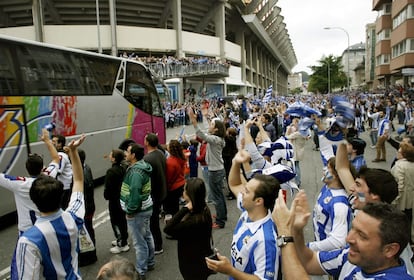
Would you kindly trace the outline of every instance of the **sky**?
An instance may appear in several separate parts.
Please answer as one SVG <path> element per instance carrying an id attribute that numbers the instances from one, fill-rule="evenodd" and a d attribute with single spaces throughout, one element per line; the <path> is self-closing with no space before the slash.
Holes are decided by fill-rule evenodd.
<path id="1" fill-rule="evenodd" d="M 375 22 L 377 12 L 372 11 L 372 0 L 280 0 L 275 4 L 282 9 L 280 15 L 282 15 L 297 58 L 297 64 L 292 70 L 293 73 L 303 71 L 312 74 L 309 65 L 319 65 L 318 61 L 324 56 L 334 55 L 339 57 L 348 46 L 347 37 L 344 31 L 337 29 L 325 30 L 324 27 L 341 27 L 348 32 L 351 46 L 358 43 L 365 42 L 365 28 L 366 24 Z"/>

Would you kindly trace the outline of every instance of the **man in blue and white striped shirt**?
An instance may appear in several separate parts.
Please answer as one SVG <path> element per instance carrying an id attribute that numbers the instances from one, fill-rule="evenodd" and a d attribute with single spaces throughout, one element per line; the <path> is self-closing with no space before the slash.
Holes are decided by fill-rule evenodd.
<path id="1" fill-rule="evenodd" d="M 210 269 L 229 275 L 231 279 L 253 279 L 252 275 L 257 279 L 278 279 L 280 253 L 276 243 L 277 235 L 277 231 L 272 219 L 271 214 L 279 189 L 280 189 L 278 181 L 273 177 L 269 175 L 257 175 L 245 184 L 241 182 L 240 172 L 240 168 L 243 163 L 249 162 L 250 156 L 248 152 L 244 151 L 239 151 L 234 158 L 232 164 L 229 176 L 229 185 L 231 190 L 238 199 L 238 205 L 242 213 L 234 231 L 231 247 L 231 263 L 226 257 L 219 255 L 217 261 L 206 258 L 207 264 Z"/>
<path id="2" fill-rule="evenodd" d="M 389 121 L 385 116 L 384 112 L 380 110 L 379 118 L 380 118 L 378 126 L 378 140 L 376 146 L 376 157 L 373 161 L 373 162 L 386 161 L 386 151 L 385 142 L 388 140 L 389 136 Z"/>
<path id="3" fill-rule="evenodd" d="M 41 175 L 34 181 L 30 190 L 30 197 L 40 212 L 40 216 L 35 223 L 33 227 L 29 229 L 19 238 L 16 255 L 18 275 L 18 279 L 82 279 L 78 270 L 79 232 L 83 225 L 83 217 L 85 213 L 83 190 L 83 169 L 78 155 L 77 148 L 84 140 L 86 136 L 82 136 L 80 139 L 71 141 L 65 149 L 71 158 L 73 171 L 73 189 L 68 208 L 64 212 L 60 207 L 61 198 L 63 191 L 63 184 L 59 181 L 48 176 Z"/>
<path id="4" fill-rule="evenodd" d="M 291 229 L 286 234 L 293 234 L 296 251 L 307 273 L 314 275 L 328 274 L 339 280 L 368 279 L 385 279 L 389 280 L 398 279 L 414 279 L 408 272 L 405 261 L 400 255 L 410 240 L 409 231 L 410 224 L 404 213 L 387 203 L 382 202 L 368 203 L 356 216 L 352 223 L 352 227 L 346 238 L 348 246 L 344 249 L 314 252 L 305 246 L 303 231 L 310 215 L 306 196 L 304 191 L 300 191 L 296 196 L 289 212 L 285 204 L 283 209 L 278 208 L 277 210 L 285 213 L 285 216 L 272 213 L 279 226 L 284 229 Z M 290 257 L 284 255 L 285 260 Z M 289 266 L 284 268 L 288 270 Z"/>

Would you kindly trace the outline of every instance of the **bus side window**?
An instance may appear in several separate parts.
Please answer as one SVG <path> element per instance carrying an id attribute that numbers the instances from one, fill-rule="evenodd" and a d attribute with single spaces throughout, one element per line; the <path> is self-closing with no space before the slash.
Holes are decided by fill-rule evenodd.
<path id="1" fill-rule="evenodd" d="M 152 110 L 149 96 L 146 88 L 139 84 L 133 84 L 129 83 L 128 85 L 127 83 L 127 89 L 124 96 L 129 102 L 139 109 L 145 112 L 146 113 L 151 114 Z"/>
<path id="2" fill-rule="evenodd" d="M 151 92 L 152 110 L 152 115 L 157 116 L 158 116 L 162 117 L 163 115 L 160 102 L 158 96 L 159 95 L 155 92 Z"/>

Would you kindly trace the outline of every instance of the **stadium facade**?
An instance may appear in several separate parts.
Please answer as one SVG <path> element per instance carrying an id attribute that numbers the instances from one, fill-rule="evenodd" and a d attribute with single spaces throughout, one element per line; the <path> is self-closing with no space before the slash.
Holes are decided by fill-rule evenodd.
<path id="1" fill-rule="evenodd" d="M 252 94 L 262 95 L 271 84 L 273 88 L 273 94 L 285 94 L 288 88 L 288 76 L 297 62 L 296 57 L 281 10 L 277 5 L 277 0 L 90 0 L 2 0 L 0 4 L 0 33 L 21 38 L 35 40 L 47 43 L 116 55 L 125 55 L 145 60 L 156 69 L 162 68 L 161 74 L 171 90 L 173 100 L 184 102 L 189 88 L 198 96 L 206 97 L 223 96 L 231 93 Z M 187 66 L 188 58 L 192 58 L 192 64 L 213 64 L 221 66 L 188 71 Z M 175 67 L 165 67 L 172 63 Z M 177 68 L 176 64 L 185 64 Z"/>

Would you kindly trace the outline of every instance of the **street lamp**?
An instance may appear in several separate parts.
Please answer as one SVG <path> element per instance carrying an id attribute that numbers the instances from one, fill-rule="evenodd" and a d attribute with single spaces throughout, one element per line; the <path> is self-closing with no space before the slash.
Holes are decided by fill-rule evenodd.
<path id="1" fill-rule="evenodd" d="M 350 42 L 349 33 L 344 28 L 340 27 L 324 27 L 325 30 L 337 29 L 341 30 L 346 33 L 348 46 L 347 49 L 347 82 L 348 94 L 350 91 L 350 51 Z"/>

